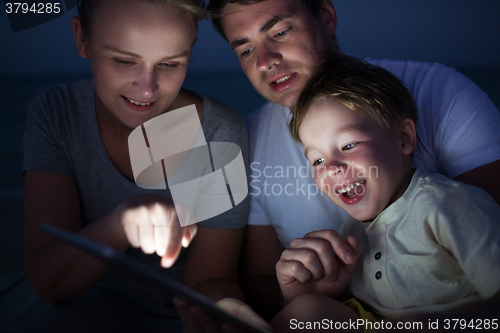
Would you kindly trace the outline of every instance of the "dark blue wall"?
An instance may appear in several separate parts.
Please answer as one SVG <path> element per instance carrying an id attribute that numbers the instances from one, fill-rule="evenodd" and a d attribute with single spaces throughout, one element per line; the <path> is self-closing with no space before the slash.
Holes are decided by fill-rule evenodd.
<path id="1" fill-rule="evenodd" d="M 500 0 L 333 0 L 338 16 L 337 37 L 344 53 L 381 58 L 408 59 L 440 62 L 450 66 L 466 67 L 471 66 L 479 66 L 500 67 Z M 63 16 L 38 27 L 16 33 L 12 33 L 5 10 L 0 11 L 0 75 L 11 74 L 81 74 L 89 71 L 91 65 L 77 55 L 70 24 L 71 17 L 77 13 L 75 8 Z M 229 70 L 239 70 L 238 62 L 225 41 L 215 31 L 208 20 L 200 24 L 199 40 L 193 53 L 191 72 Z"/>

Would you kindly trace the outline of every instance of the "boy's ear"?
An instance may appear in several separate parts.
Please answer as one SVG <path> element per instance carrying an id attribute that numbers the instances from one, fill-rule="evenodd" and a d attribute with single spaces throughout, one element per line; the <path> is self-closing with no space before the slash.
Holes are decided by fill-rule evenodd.
<path id="1" fill-rule="evenodd" d="M 416 149 L 417 143 L 416 127 L 414 122 L 411 118 L 407 118 L 403 120 L 400 126 L 401 146 L 403 155 L 408 155 L 412 153 Z"/>
<path id="2" fill-rule="evenodd" d="M 78 52 L 79 53 L 81 57 L 86 59 L 90 57 L 89 56 L 87 49 L 88 43 L 88 37 L 83 33 L 80 18 L 76 16 L 75 15 L 72 19 L 72 26 L 74 34 L 76 44 Z"/>
<path id="3" fill-rule="evenodd" d="M 333 37 L 335 34 L 337 23 L 336 11 L 335 10 L 331 0 L 323 0 L 322 5 L 319 16 L 323 23 L 325 27 L 329 37 Z"/>

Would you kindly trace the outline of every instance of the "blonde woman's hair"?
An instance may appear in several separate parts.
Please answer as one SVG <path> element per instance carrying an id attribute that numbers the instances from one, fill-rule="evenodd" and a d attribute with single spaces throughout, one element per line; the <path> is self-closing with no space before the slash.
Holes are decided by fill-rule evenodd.
<path id="1" fill-rule="evenodd" d="M 135 0 L 138 1 L 150 3 L 160 6 L 173 6 L 181 9 L 192 15 L 196 30 L 198 30 L 198 21 L 207 17 L 207 14 L 205 0 Z M 90 36 L 92 24 L 94 20 L 94 16 L 97 9 L 102 0 L 78 0 L 77 8 L 78 10 L 78 15 L 80 18 L 83 32 L 86 36 Z"/>

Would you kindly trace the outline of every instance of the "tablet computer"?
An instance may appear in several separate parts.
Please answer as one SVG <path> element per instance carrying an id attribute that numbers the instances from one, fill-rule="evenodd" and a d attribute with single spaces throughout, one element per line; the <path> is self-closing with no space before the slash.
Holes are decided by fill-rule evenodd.
<path id="1" fill-rule="evenodd" d="M 80 236 L 46 224 L 41 223 L 40 227 L 43 231 L 83 251 L 88 254 L 101 260 L 108 264 L 114 269 L 146 285 L 150 285 L 170 293 L 178 297 L 187 301 L 191 304 L 197 306 L 222 322 L 226 322 L 231 323 L 249 332 L 256 333 L 270 333 L 269 331 L 245 320 L 215 305 L 215 302 L 175 280 L 165 275 L 157 273 L 154 269 L 138 260 L 117 251 L 109 246 L 89 240 Z"/>

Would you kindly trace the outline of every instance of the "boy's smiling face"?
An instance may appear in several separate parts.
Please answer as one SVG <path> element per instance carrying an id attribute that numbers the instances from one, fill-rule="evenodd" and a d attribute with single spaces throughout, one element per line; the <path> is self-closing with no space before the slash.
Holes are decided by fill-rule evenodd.
<path id="1" fill-rule="evenodd" d="M 355 219 L 362 221 L 368 221 L 374 218 L 404 193 L 411 179 L 411 152 L 415 149 L 416 143 L 415 125 L 412 120 L 406 118 L 398 129 L 389 131 L 366 112 L 356 112 L 349 109 L 334 98 L 322 98 L 314 101 L 308 110 L 299 129 L 299 134 L 305 150 L 306 157 L 313 168 L 314 177 L 317 185 L 326 196 Z"/>

